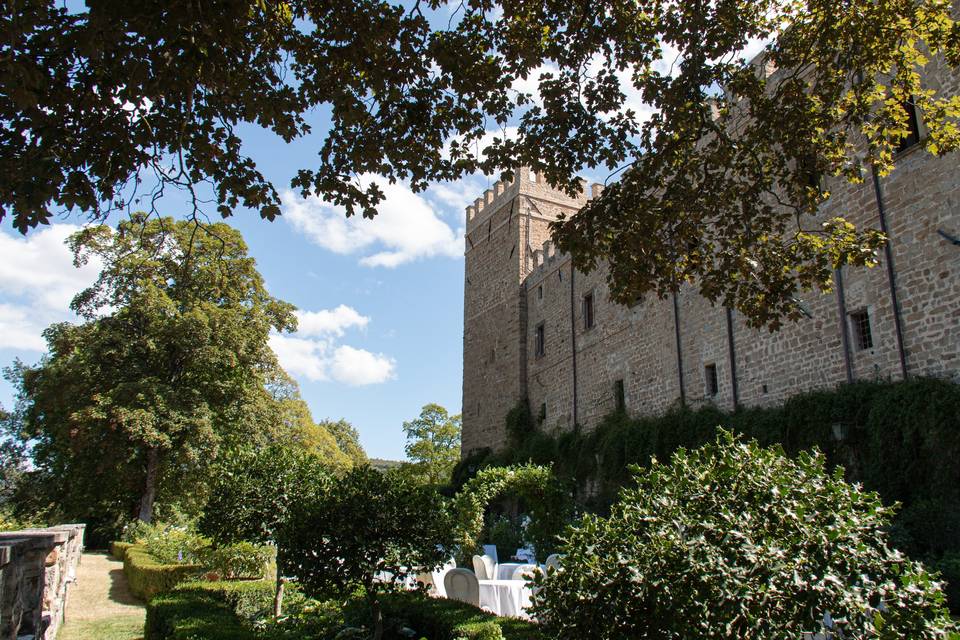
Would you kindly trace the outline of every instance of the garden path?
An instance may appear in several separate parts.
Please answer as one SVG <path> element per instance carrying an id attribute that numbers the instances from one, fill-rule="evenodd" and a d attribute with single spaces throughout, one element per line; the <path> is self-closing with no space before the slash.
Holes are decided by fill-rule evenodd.
<path id="1" fill-rule="evenodd" d="M 123 564 L 105 553 L 84 553 L 77 571 L 77 582 L 72 585 L 68 599 L 64 624 L 56 640 L 142 640 L 145 611 L 143 604 L 130 593 L 123 571 Z"/>

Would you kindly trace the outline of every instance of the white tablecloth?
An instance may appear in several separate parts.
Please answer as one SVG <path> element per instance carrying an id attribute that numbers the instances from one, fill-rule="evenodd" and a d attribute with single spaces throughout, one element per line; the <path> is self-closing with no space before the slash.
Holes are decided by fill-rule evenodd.
<path id="1" fill-rule="evenodd" d="M 514 563 L 502 563 L 497 565 L 496 574 L 496 580 L 510 580 L 513 578 L 513 574 L 518 567 L 523 566 L 523 563 Z"/>
<path id="2" fill-rule="evenodd" d="M 492 611 L 500 616 L 517 617 L 529 617 L 525 610 L 531 605 L 531 598 L 532 592 L 525 582 L 520 580 L 479 580 L 480 606 Z"/>

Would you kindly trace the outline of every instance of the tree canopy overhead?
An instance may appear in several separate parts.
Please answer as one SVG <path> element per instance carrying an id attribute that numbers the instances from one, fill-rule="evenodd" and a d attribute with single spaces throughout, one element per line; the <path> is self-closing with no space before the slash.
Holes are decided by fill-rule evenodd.
<path id="1" fill-rule="evenodd" d="M 556 239 L 585 270 L 609 259 L 611 292 L 619 301 L 674 290 L 684 281 L 696 281 L 707 298 L 735 306 L 760 325 L 794 313 L 798 288 L 829 285 L 832 268 L 844 264 L 869 264 L 883 238 L 874 230 L 856 229 L 841 218 L 816 225 L 810 215 L 828 194 L 811 185 L 810 172 L 860 180 L 865 170 L 890 171 L 893 151 L 908 127 L 907 101 L 920 108 L 928 131 L 927 150 L 942 154 L 959 146 L 960 97 L 940 94 L 922 71 L 935 59 L 954 69 L 960 62 L 960 34 L 949 0 L 720 0 L 572 3 L 549 0 L 495 3 L 490 0 L 322 3 L 311 0 L 138 3 L 100 0 L 72 13 L 51 0 L 25 0 L 6 18 L 0 50 L 0 218 L 9 216 L 22 232 L 71 207 L 99 217 L 140 197 L 151 205 L 169 184 L 190 189 L 197 215 L 203 203 L 196 189 L 212 189 L 218 213 L 226 216 L 242 205 L 271 220 L 280 213 L 278 192 L 241 148 L 237 125 L 254 122 L 288 141 L 310 134 L 306 114 L 319 106 L 329 110 L 331 126 L 322 136 L 316 161 L 293 175 L 290 186 L 371 218 L 384 194 L 374 183 L 357 181 L 365 173 L 406 181 L 415 190 L 480 171 L 493 175 L 526 164 L 571 193 L 579 191 L 578 170 L 628 171 L 580 214 L 555 228 Z M 770 40 L 763 69 L 781 69 L 772 77 L 747 63 L 740 53 L 749 42 Z"/>

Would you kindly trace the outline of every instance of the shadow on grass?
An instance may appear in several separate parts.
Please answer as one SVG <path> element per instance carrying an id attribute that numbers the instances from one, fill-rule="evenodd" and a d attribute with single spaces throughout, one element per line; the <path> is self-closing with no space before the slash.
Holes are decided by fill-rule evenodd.
<path id="1" fill-rule="evenodd" d="M 110 581 L 110 586 L 108 594 L 109 599 L 114 602 L 125 605 L 143 605 L 143 602 L 137 598 L 130 592 L 126 577 L 123 572 L 122 568 L 111 569 L 109 573 Z"/>

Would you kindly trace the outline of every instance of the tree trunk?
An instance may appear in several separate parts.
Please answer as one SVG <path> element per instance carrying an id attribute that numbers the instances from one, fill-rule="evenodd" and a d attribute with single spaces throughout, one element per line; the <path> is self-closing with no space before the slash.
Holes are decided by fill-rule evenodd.
<path id="1" fill-rule="evenodd" d="M 274 602 L 274 619 L 279 619 L 282 611 L 282 604 L 284 592 L 284 585 L 286 581 L 280 574 L 279 566 L 277 567 L 276 588 Z"/>
<path id="2" fill-rule="evenodd" d="M 374 631 L 373 640 L 382 640 L 384 630 L 384 626 L 381 605 L 378 599 L 374 598 L 371 603 L 371 607 L 373 615 Z"/>
<path id="3" fill-rule="evenodd" d="M 147 460 L 145 478 L 143 492 L 141 496 L 138 519 L 145 523 L 150 523 L 152 519 L 154 503 L 156 495 L 156 485 L 159 463 L 159 450 L 155 447 L 147 450 Z"/>

